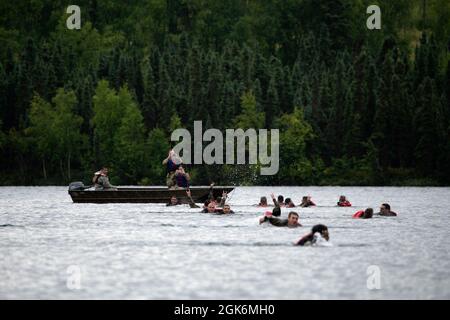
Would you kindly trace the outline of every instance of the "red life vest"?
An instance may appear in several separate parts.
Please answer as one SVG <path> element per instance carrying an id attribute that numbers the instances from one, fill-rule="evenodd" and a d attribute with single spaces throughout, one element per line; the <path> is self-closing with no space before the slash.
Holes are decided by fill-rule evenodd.
<path id="1" fill-rule="evenodd" d="M 350 202 L 346 200 L 347 201 L 342 202 L 338 202 L 338 206 L 343 207 L 351 207 L 351 203 Z"/>
<path id="2" fill-rule="evenodd" d="M 364 210 L 359 210 L 361 211 L 357 211 L 353 216 L 353 218 L 361 218 L 364 214 Z"/>

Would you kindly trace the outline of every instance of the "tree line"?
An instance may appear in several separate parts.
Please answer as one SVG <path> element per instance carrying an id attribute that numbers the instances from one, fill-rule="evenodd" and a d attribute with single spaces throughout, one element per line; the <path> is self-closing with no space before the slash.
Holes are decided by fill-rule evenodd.
<path id="1" fill-rule="evenodd" d="M 203 120 L 203 128 L 276 128 L 280 129 L 280 171 L 275 176 L 258 176 L 257 165 L 193 166 L 189 168 L 194 183 L 301 185 L 441 185 L 450 183 L 450 103 L 449 28 L 450 5 L 445 1 L 378 1 L 383 14 L 383 30 L 371 31 L 365 29 L 365 1 L 324 0 L 260 1 L 175 1 L 141 1 L 127 5 L 113 2 L 80 1 L 83 22 L 81 30 L 66 30 L 63 4 L 58 1 L 37 1 L 22 20 L 19 11 L 22 1 L 4 4 L 0 20 L 0 38 L 4 45 L 0 51 L 0 184 L 66 184 L 74 179 L 88 181 L 95 170 L 104 165 L 111 167 L 112 182 L 118 184 L 164 184 L 165 170 L 161 163 L 170 147 L 170 133 L 177 128 L 193 129 L 194 120 Z M 30 33 L 24 22 L 37 26 Z"/>

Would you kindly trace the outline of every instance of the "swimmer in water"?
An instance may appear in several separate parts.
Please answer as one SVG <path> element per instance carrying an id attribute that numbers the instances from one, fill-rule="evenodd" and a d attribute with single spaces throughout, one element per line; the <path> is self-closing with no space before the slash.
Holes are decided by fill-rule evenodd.
<path id="1" fill-rule="evenodd" d="M 349 202 L 346 197 L 347 196 L 341 195 L 338 202 L 337 201 L 337 206 L 342 207 L 350 207 L 352 206 L 350 202 Z"/>
<path id="2" fill-rule="evenodd" d="M 222 194 L 221 201 L 218 207 L 215 202 L 216 201 L 211 201 L 207 206 L 207 207 L 202 210 L 201 213 L 221 214 L 225 213 L 224 212 L 225 200 L 226 202 L 227 196 L 227 192 L 224 191 Z M 227 213 L 232 213 L 231 211 L 232 211 L 228 204 L 227 206 L 231 210 Z"/>
<path id="3" fill-rule="evenodd" d="M 225 204 L 223 207 L 223 209 L 221 213 L 215 213 L 218 214 L 234 214 L 234 213 L 233 209 L 232 211 L 230 206 L 229 204 Z"/>
<path id="4" fill-rule="evenodd" d="M 325 225 L 319 224 L 320 225 L 315 225 L 312 229 L 312 231 L 303 237 L 298 241 L 294 244 L 296 245 L 303 246 L 313 245 L 319 242 L 324 240 L 328 242 L 329 240 L 329 234 L 328 229 Z"/>
<path id="5" fill-rule="evenodd" d="M 277 200 L 280 207 L 285 207 L 284 200 L 284 199 L 283 195 L 278 195 Z"/>
<path id="6" fill-rule="evenodd" d="M 295 207 L 295 205 L 291 199 L 292 198 L 286 198 L 285 201 L 285 207 L 290 208 L 291 208 Z"/>
<path id="7" fill-rule="evenodd" d="M 268 205 L 267 200 L 268 199 L 264 196 L 260 198 L 260 201 L 258 205 L 256 206 L 261 207 L 267 207 Z"/>
<path id="8" fill-rule="evenodd" d="M 208 198 L 204 203 L 203 208 L 206 209 L 211 201 L 215 206 L 218 203 L 220 203 L 220 201 L 218 202 L 214 199 L 214 195 L 213 188 L 215 183 L 214 182 L 210 184 L 209 195 L 208 193 Z"/>
<path id="9" fill-rule="evenodd" d="M 310 196 L 303 196 L 302 199 L 302 204 L 301 202 L 300 207 L 305 207 L 316 206 L 316 204 L 312 201 Z"/>
<path id="10" fill-rule="evenodd" d="M 183 202 L 174 195 L 172 195 L 170 199 L 169 203 L 166 204 L 166 206 L 175 206 L 184 204 Z M 187 198 L 188 203 L 191 208 L 201 208 L 192 200 L 190 189 L 186 190 Z"/>
<path id="11" fill-rule="evenodd" d="M 276 217 L 275 218 L 269 210 L 264 216 L 264 217 L 260 218 L 260 224 L 262 224 L 266 222 L 268 222 L 274 226 L 279 227 L 285 227 L 292 228 L 301 227 L 302 225 L 298 222 L 299 218 L 299 217 L 298 213 L 294 212 L 290 212 L 287 219 L 283 219 Z"/>
<path id="12" fill-rule="evenodd" d="M 170 199 L 169 203 L 166 204 L 166 206 L 173 206 L 180 205 L 182 204 L 180 200 L 174 195 L 172 195 Z"/>
<path id="13" fill-rule="evenodd" d="M 357 212 L 353 215 L 353 218 L 368 219 L 369 219 L 373 217 L 373 210 L 372 208 L 368 208 L 364 210 L 361 210 Z"/>
<path id="14" fill-rule="evenodd" d="M 391 212 L 391 208 L 389 204 L 385 203 L 383 203 L 380 207 L 380 212 L 377 213 L 378 215 L 383 216 L 389 216 L 389 217 L 393 216 L 397 216 L 397 213 L 396 213 L 392 211 Z"/>

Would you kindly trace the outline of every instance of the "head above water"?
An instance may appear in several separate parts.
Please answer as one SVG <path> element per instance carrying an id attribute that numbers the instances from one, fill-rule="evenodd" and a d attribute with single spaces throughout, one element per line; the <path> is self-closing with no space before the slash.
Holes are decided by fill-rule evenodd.
<path id="1" fill-rule="evenodd" d="M 283 203 L 284 201 L 284 196 L 282 195 L 278 195 L 277 199 L 279 203 Z"/>
<path id="2" fill-rule="evenodd" d="M 223 208 L 223 213 L 225 214 L 227 214 L 231 213 L 231 209 L 230 205 L 226 204 L 225 204 Z"/>
<path id="3" fill-rule="evenodd" d="M 170 199 L 170 203 L 173 205 L 177 204 L 178 202 L 178 200 L 176 196 L 174 195 L 172 195 Z"/>
<path id="4" fill-rule="evenodd" d="M 216 208 L 216 206 L 214 202 L 210 202 L 207 206 L 207 209 L 208 213 L 214 213 Z"/>
<path id="5" fill-rule="evenodd" d="M 312 229 L 312 234 L 314 235 L 316 233 L 320 233 L 324 239 L 329 240 L 329 235 L 327 226 L 326 226 L 322 224 L 317 224 L 319 225 L 315 225 Z"/>
<path id="6" fill-rule="evenodd" d="M 347 200 L 346 197 L 347 196 L 341 195 L 339 198 L 339 202 L 343 202 Z"/>
<path id="7" fill-rule="evenodd" d="M 288 215 L 288 224 L 289 226 L 293 226 L 298 224 L 299 217 L 298 213 L 291 211 Z"/>
<path id="8" fill-rule="evenodd" d="M 369 219 L 373 217 L 373 212 L 375 211 L 371 208 L 367 208 L 364 212 L 363 217 L 365 219 Z"/>
<path id="9" fill-rule="evenodd" d="M 267 198 L 264 196 L 260 198 L 260 205 L 267 205 Z"/>

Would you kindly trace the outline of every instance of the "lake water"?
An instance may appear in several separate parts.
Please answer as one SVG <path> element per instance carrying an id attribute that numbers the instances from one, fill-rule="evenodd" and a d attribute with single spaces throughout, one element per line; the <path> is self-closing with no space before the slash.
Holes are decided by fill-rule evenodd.
<path id="1" fill-rule="evenodd" d="M 66 187 L 0 187 L 0 271 L 3 277 L 0 283 L 0 299 L 302 299 L 450 299 L 449 229 L 450 225 L 450 188 L 288 187 L 241 187 L 234 191 L 229 202 L 236 214 L 229 216 L 211 216 L 185 206 L 169 207 L 158 204 L 73 204 Z M 318 206 L 314 208 L 297 208 L 303 228 L 289 229 L 258 225 L 258 218 L 266 209 L 253 206 L 263 194 L 268 197 L 271 192 L 290 197 L 298 204 L 302 195 L 310 194 Z M 310 230 L 317 222 L 329 226 L 331 247 L 296 247 L 291 244 Z M 379 217 L 369 220 L 351 219 L 353 212 L 371 206 L 377 211 L 382 202 L 388 202 L 400 216 L 393 218 Z M 353 204 L 353 208 L 337 208 L 335 204 L 340 194 L 345 194 Z M 282 209 L 282 215 L 286 216 L 289 209 Z"/>

